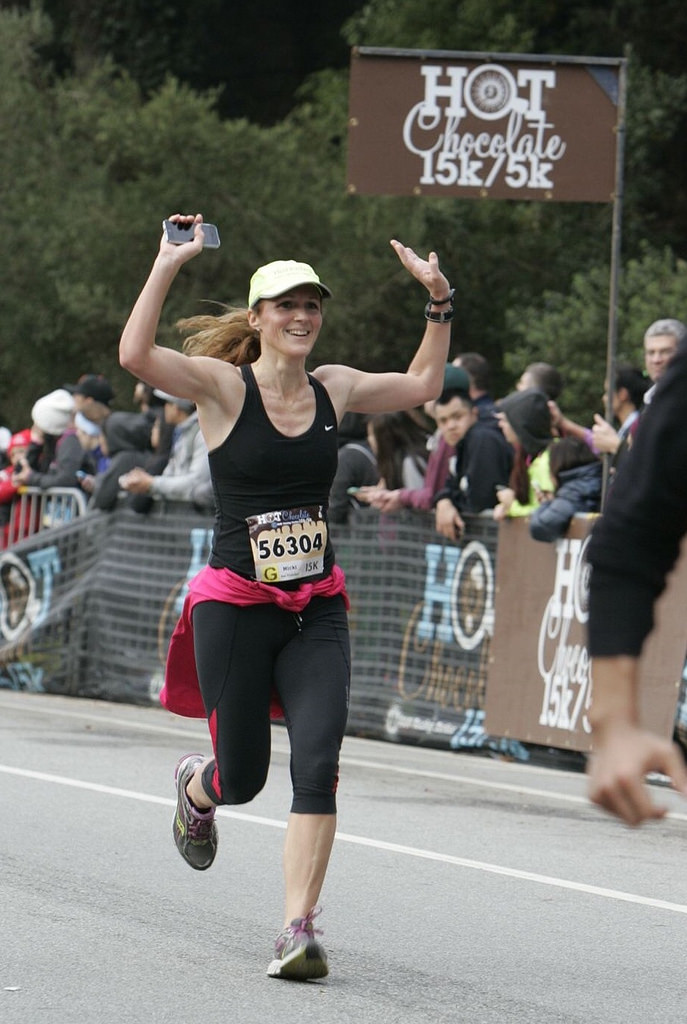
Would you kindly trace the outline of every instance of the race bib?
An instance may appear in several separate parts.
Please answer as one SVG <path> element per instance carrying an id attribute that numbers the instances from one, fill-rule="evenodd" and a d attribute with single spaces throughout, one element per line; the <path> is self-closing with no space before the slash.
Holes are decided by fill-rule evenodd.
<path id="1" fill-rule="evenodd" d="M 324 555 L 327 539 L 327 526 L 322 505 L 303 508 L 280 510 L 247 517 L 247 522 L 257 581 L 268 583 L 274 583 L 308 578 L 322 573 L 324 568 Z"/>

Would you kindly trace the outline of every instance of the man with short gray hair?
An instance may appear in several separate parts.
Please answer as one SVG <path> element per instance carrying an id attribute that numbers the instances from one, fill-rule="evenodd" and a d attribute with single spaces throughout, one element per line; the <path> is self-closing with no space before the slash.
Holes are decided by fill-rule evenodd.
<path id="1" fill-rule="evenodd" d="M 644 336 L 644 351 L 646 371 L 654 386 L 663 375 L 679 344 L 687 335 L 687 326 L 679 320 L 672 318 L 665 318 L 654 321 L 646 330 Z M 655 387 L 651 387 L 645 395 L 645 404 L 649 404 Z"/>

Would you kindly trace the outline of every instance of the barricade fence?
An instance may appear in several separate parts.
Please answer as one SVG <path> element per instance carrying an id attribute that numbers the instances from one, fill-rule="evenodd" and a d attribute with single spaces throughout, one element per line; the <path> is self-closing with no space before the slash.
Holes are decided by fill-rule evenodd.
<path id="1" fill-rule="evenodd" d="M 85 514 L 87 507 L 87 497 L 79 488 L 51 488 L 44 490 L 34 487 L 22 487 L 11 504 L 8 535 L 11 541 L 15 542 L 47 528 L 70 522 L 78 516 Z"/>
<path id="2" fill-rule="evenodd" d="M 496 525 L 489 516 L 468 517 L 462 542 L 450 545 L 434 531 L 432 517 L 424 512 L 382 516 L 373 510 L 359 510 L 348 525 L 332 527 L 332 539 L 346 577 L 351 604 L 352 682 L 348 733 L 459 750 L 479 750 L 526 761 L 533 749 L 588 751 L 590 744 L 586 717 L 592 686 L 584 644 L 586 567 L 583 556 L 589 523 L 575 522 L 569 537 L 552 546 L 530 540 L 525 521 Z M 185 503 L 156 504 L 147 517 L 121 505 L 111 512 L 92 510 L 30 536 L 0 555 L 0 687 L 145 704 L 157 704 L 169 639 L 181 609 L 188 581 L 207 563 L 212 531 L 211 519 Z M 687 729 L 685 683 L 680 686 L 685 647 L 682 617 L 687 576 L 680 565 L 658 618 L 654 678 L 647 702 L 656 727 L 669 734 L 675 722 L 680 740 Z"/>

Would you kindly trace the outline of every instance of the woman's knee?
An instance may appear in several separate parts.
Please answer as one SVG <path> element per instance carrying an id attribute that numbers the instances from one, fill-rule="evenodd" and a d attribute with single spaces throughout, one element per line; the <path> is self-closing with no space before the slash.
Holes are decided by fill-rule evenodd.
<path id="1" fill-rule="evenodd" d="M 255 772 L 248 776 L 245 772 L 231 768 L 225 769 L 220 766 L 215 765 L 210 778 L 204 778 L 204 786 L 210 798 L 221 804 L 230 805 L 246 804 L 253 800 L 263 789 L 267 778 L 267 771 Z"/>

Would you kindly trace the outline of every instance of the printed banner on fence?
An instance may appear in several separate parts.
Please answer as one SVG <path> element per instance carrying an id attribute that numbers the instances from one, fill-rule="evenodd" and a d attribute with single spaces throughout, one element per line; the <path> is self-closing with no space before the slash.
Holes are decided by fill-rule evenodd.
<path id="1" fill-rule="evenodd" d="M 498 625 L 492 644 L 486 684 L 486 727 L 493 732 L 529 743 L 581 751 L 592 749 L 587 713 L 591 702 L 593 682 L 586 642 L 589 567 L 584 556 L 593 521 L 575 518 L 566 537 L 550 545 L 530 539 L 527 520 L 513 520 L 503 523 L 499 532 L 495 616 Z M 645 726 L 669 738 L 673 729 L 687 642 L 684 610 L 687 605 L 687 560 L 682 557 L 655 609 L 656 626 L 643 651 L 640 711 Z"/>
<path id="2" fill-rule="evenodd" d="M 586 714 L 591 689 L 585 645 L 586 606 L 585 523 L 578 520 L 558 546 L 531 541 L 524 520 L 497 526 L 489 516 L 467 516 L 465 536 L 451 545 L 437 535 L 430 515 L 405 512 L 390 517 L 362 509 L 353 513 L 349 524 L 332 529 L 337 558 L 346 573 L 351 606 L 352 683 L 348 733 L 527 760 L 533 745 L 578 751 L 590 749 Z M 168 645 L 189 581 L 206 564 L 213 530 L 208 517 L 177 503 L 142 517 L 122 506 L 110 513 L 95 511 L 34 535 L 0 554 L 0 687 L 140 703 L 157 703 Z M 657 632 L 648 645 L 644 672 L 646 720 L 664 734 L 670 734 L 685 646 L 684 616 L 687 594 L 687 563 L 682 562 L 659 605 Z M 683 742 L 687 736 L 687 689 L 683 684 L 676 725 Z"/>
<path id="3" fill-rule="evenodd" d="M 493 753 L 525 761 L 530 756 L 521 743 L 485 732 L 484 713 L 486 671 L 494 629 L 496 526 L 490 516 L 466 516 L 466 531 L 459 544 L 447 544 L 436 532 L 430 515 L 404 512 L 396 516 L 380 516 L 368 509 L 352 514 L 351 527 L 339 528 L 333 537 L 338 559 L 346 572 L 351 605 L 352 672 L 350 731 L 400 742 L 422 743 L 462 751 Z"/>
<path id="4" fill-rule="evenodd" d="M 354 193 L 506 199 L 612 202 L 615 185 L 620 60 L 609 59 L 463 54 L 359 48 L 352 51 L 349 94 L 348 191 Z"/>

